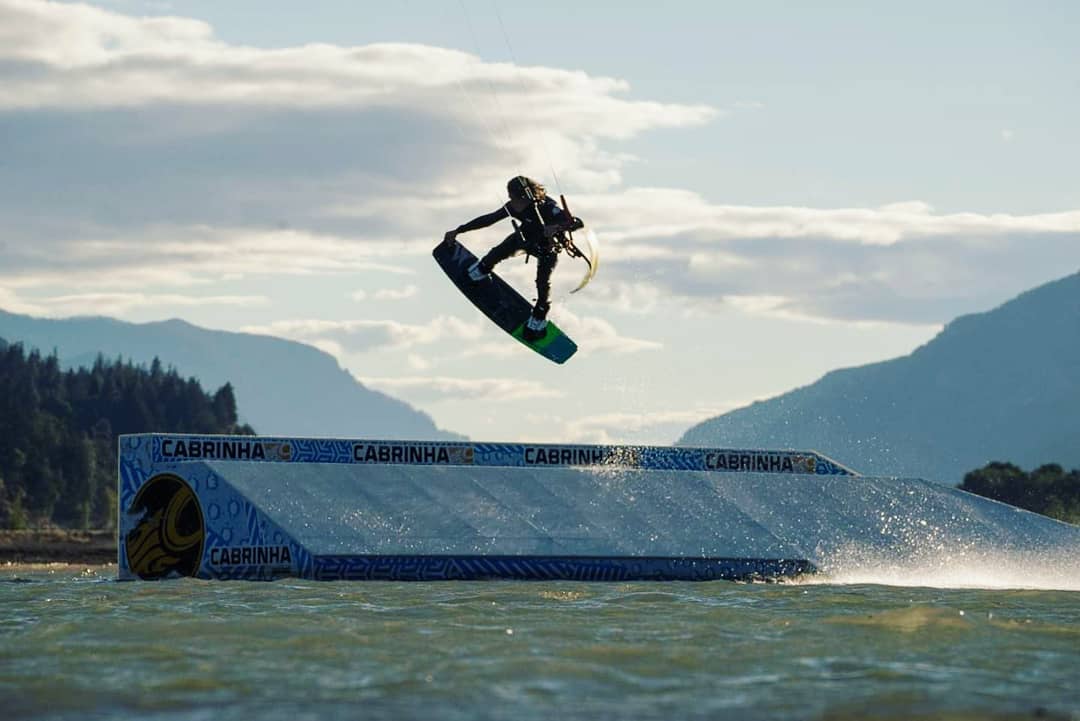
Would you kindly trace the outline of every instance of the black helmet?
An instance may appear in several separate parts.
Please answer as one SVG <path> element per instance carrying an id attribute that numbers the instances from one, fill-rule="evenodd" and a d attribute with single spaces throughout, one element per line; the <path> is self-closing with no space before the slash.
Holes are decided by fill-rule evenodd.
<path id="1" fill-rule="evenodd" d="M 543 199 L 546 193 L 545 192 L 544 186 L 525 176 L 518 175 L 511 179 L 507 184 L 507 191 L 510 198 L 525 199 L 535 202 Z"/>

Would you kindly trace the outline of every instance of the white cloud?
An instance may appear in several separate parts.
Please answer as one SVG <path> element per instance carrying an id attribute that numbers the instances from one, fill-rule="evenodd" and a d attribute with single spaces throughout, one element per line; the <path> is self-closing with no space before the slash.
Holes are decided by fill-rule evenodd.
<path id="1" fill-rule="evenodd" d="M 11 289 L 0 286 L 0 309 L 10 312 L 15 313 L 39 316 L 47 315 L 47 311 L 44 306 L 24 298 Z"/>
<path id="2" fill-rule="evenodd" d="M 667 300 L 680 302 L 688 312 L 712 310 L 718 302 L 778 317 L 938 324 L 1080 267 L 1080 211 L 1035 214 L 941 213 L 918 200 L 866 208 L 756 207 L 717 204 L 685 188 L 623 188 L 621 171 L 633 158 L 608 146 L 653 128 L 697 126 L 721 115 L 715 107 L 634 100 L 625 81 L 573 71 L 487 62 L 458 50 L 402 43 L 344 47 L 316 44 L 268 50 L 225 43 L 205 22 L 179 17 L 140 18 L 85 5 L 25 0 L 0 0 L 0 182 L 1 280 L 9 309 L 46 310 L 50 302 L 12 295 L 23 288 L 63 287 L 62 296 L 124 296 L 133 287 L 189 287 L 259 276 L 341 274 L 365 270 L 414 275 L 443 231 L 501 203 L 507 168 L 559 168 L 563 182 L 577 190 L 572 205 L 600 234 L 604 246 L 600 274 L 583 296 L 617 309 L 652 314 Z M 603 350 L 622 352 L 660 348 L 653 340 L 622 337 L 610 323 L 567 316 L 570 333 L 596 339 Z M 351 332 L 382 343 L 415 345 L 401 329 L 371 327 Z M 407 288 L 364 291 L 353 300 L 408 300 Z M 486 116 L 466 99 L 488 99 L 497 91 L 502 110 Z M 531 267 L 508 267 L 508 277 L 531 284 Z M 516 121 L 510 134 L 493 132 L 501 114 Z M 499 239 L 494 229 L 468 240 L 487 247 Z M 759 109 L 751 98 L 728 106 L 738 111 Z M 565 259 L 556 279 L 578 278 Z"/>
<path id="3" fill-rule="evenodd" d="M 619 249 L 629 240 L 636 258 L 662 251 L 650 247 L 658 239 L 678 238 L 711 242 L 727 240 L 785 238 L 821 239 L 870 246 L 886 246 L 908 241 L 947 236 L 1000 236 L 1019 233 L 1074 233 L 1080 231 L 1080 211 L 1026 215 L 963 213 L 937 214 L 930 205 L 919 201 L 897 202 L 874 208 L 819 209 L 806 207 L 761 207 L 714 205 L 692 191 L 659 188 L 633 188 L 621 193 L 584 196 L 578 200 L 578 205 L 589 212 L 588 220 L 602 229 L 605 245 L 614 242 Z M 604 258 L 617 263 L 621 254 L 608 252 Z"/>
<path id="4" fill-rule="evenodd" d="M 528 400 L 561 398 L 565 396 L 563 392 L 539 382 L 514 378 L 494 378 L 472 379 L 427 376 L 407 377 L 362 377 L 358 379 L 365 385 L 417 403 L 453 400 L 467 400 L 500 403 L 515 403 Z"/>
<path id="5" fill-rule="evenodd" d="M 454 115 L 462 124 L 476 123 L 475 113 L 465 100 L 498 92 L 498 106 L 521 127 L 555 129 L 552 147 L 569 152 L 590 148 L 573 141 L 564 149 L 558 146 L 576 137 L 627 138 L 649 128 L 700 124 L 717 115 L 710 107 L 624 100 L 618 97 L 629 89 L 624 81 L 553 68 L 521 68 L 505 63 L 489 63 L 460 51 L 421 45 L 384 43 L 350 48 L 319 44 L 269 50 L 229 45 L 215 38 L 212 27 L 200 21 L 175 17 L 137 18 L 87 6 L 22 0 L 0 0 L 0 59 L 33 65 L 33 72 L 8 71 L 0 88 L 0 109 L 127 107 L 163 104 L 226 104 L 253 107 L 345 107 L 363 109 L 397 106 Z"/>
<path id="6" fill-rule="evenodd" d="M 431 368 L 431 362 L 425 357 L 415 353 L 410 353 L 407 358 L 408 367 L 412 370 L 417 371 L 425 371 Z"/>
<path id="7" fill-rule="evenodd" d="M 218 306 L 249 307 L 266 305 L 269 301 L 265 296 L 198 296 L 174 294 L 120 293 L 86 293 L 80 294 L 53 296 L 38 302 L 36 315 L 55 316 L 96 315 L 123 316 L 135 309 L 164 307 L 169 308 L 188 308 L 198 306 Z"/>
<path id="8" fill-rule="evenodd" d="M 491 360 L 497 360 L 518 357 L 520 358 L 523 352 L 527 353 L 532 352 L 524 349 L 515 342 L 510 342 L 502 338 L 496 341 L 490 342 L 469 343 L 459 348 L 457 354 L 449 357 L 468 360 L 476 359 Z"/>
<path id="9" fill-rule="evenodd" d="M 386 288 L 375 290 L 373 293 L 363 289 L 357 290 L 349 294 L 349 298 L 356 302 L 365 302 L 371 299 L 378 301 L 400 301 L 415 297 L 419 292 L 419 288 L 411 284 L 401 288 Z"/>
<path id="10" fill-rule="evenodd" d="M 622 309 L 651 308 L 662 299 L 680 300 L 687 310 L 727 302 L 738 308 L 785 318 L 936 325 L 960 314 L 983 309 L 1037 284 L 1080 268 L 1080 211 L 1025 215 L 936 212 L 923 202 L 894 203 L 875 208 L 820 209 L 789 207 L 748 207 L 715 205 L 688 191 L 638 189 L 580 198 L 581 212 L 603 231 L 604 252 L 602 270 L 586 294 Z"/>
<path id="11" fill-rule="evenodd" d="M 607 274 L 598 282 L 593 282 L 585 292 L 587 296 L 621 312 L 642 315 L 648 315 L 656 311 L 660 304 L 671 293 L 648 280 L 629 277 L 627 273 L 617 271 L 613 274 Z"/>
<path id="12" fill-rule="evenodd" d="M 937 323 L 906 321 L 900 319 L 888 322 L 882 321 L 855 319 L 840 319 L 814 313 L 811 308 L 803 308 L 800 297 L 777 295 L 729 295 L 724 297 L 723 302 L 730 305 L 742 313 L 752 316 L 768 317 L 819 325 L 837 324 L 865 329 L 886 328 L 890 326 L 903 325 L 923 327 L 927 326 L 929 331 L 935 333 L 941 329 L 942 324 Z"/>
<path id="13" fill-rule="evenodd" d="M 475 314 L 468 321 L 452 316 L 440 315 L 425 323 L 411 324 L 390 320 L 366 320 L 328 321 L 311 319 L 276 321 L 267 325 L 254 325 L 243 328 L 245 332 L 272 335 L 315 345 L 328 351 L 345 365 L 353 354 L 388 350 L 405 351 L 421 348 L 424 354 L 409 352 L 404 362 L 411 369 L 423 371 L 449 361 L 491 361 L 526 358 L 531 352 L 503 335 L 485 318 Z M 567 333 L 581 343 L 580 353 L 589 354 L 606 352 L 622 355 L 651 350 L 659 350 L 662 346 L 657 342 L 620 335 L 612 324 L 602 319 L 593 317 L 581 318 L 565 307 L 556 307 L 551 317 Z"/>
<path id="14" fill-rule="evenodd" d="M 419 291 L 418 287 L 414 285 L 409 285 L 402 288 L 390 289 L 380 289 L 374 293 L 374 298 L 377 300 L 398 301 L 408 299 L 416 296 Z"/>
<path id="15" fill-rule="evenodd" d="M 0 244 L 0 282 L 14 287 L 67 287 L 70 293 L 123 293 L 134 285 L 184 287 L 261 275 L 312 275 L 376 270 L 385 273 L 411 274 L 444 230 L 503 202 L 506 168 L 559 167 L 566 183 L 597 189 L 616 187 L 627 157 L 602 146 L 653 128 L 700 125 L 718 114 L 707 106 L 649 102 L 629 98 L 625 81 L 554 68 L 491 63 L 459 50 L 392 43 L 347 48 L 316 44 L 270 50 L 227 44 L 203 21 L 177 17 L 135 17 L 88 5 L 22 0 L 0 0 L 0 187 L 0 220 L 9 242 Z M 489 97 L 495 91 L 515 130 L 507 136 L 491 133 L 492 118 L 481 115 L 464 97 Z M 378 300 L 405 300 L 416 290 L 383 289 Z"/>
<path id="16" fill-rule="evenodd" d="M 271 335 L 313 344 L 332 343 L 337 351 L 333 354 L 341 360 L 344 354 L 368 352 L 378 349 L 407 350 L 414 347 L 435 344 L 450 338 L 461 340 L 475 340 L 483 334 L 486 321 L 467 322 L 453 316 L 439 316 L 424 324 L 407 324 L 392 320 L 364 320 L 332 321 L 313 319 L 276 321 L 268 325 L 244 327 L 244 332 Z"/>
<path id="17" fill-rule="evenodd" d="M 589 415 L 569 420 L 557 417 L 542 417 L 538 415 L 531 417 L 532 424 L 539 427 L 550 426 L 559 428 L 558 437 L 575 439 L 575 442 L 605 444 L 639 443 L 648 438 L 668 438 L 673 441 L 683 433 L 687 427 L 747 404 L 742 402 L 731 402 L 716 406 L 671 410 L 643 410 L 636 412 L 613 412 Z"/>
<path id="18" fill-rule="evenodd" d="M 404 243 L 374 242 L 295 230 L 245 228 L 179 227 L 161 226 L 100 236 L 76 237 L 44 244 L 10 245 L 1 253 L 6 262 L 0 270 L 0 281 L 12 287 L 75 286 L 84 289 L 118 288 L 149 285 L 192 286 L 215 280 L 237 280 L 250 275 L 307 275 L 377 271 L 384 274 L 411 275 L 415 271 L 400 259 L 429 251 L 429 247 Z"/>
<path id="19" fill-rule="evenodd" d="M 613 324 L 601 318 L 593 316 L 583 317 L 562 306 L 553 315 L 565 332 L 572 337 L 588 341 L 581 352 L 589 353 L 608 352 L 619 354 L 629 354 L 645 351 L 662 349 L 662 344 L 655 341 L 621 335 Z"/>

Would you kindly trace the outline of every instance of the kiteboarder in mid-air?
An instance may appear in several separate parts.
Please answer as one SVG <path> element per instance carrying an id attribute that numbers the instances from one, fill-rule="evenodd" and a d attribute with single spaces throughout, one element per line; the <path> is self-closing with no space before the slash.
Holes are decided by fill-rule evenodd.
<path id="1" fill-rule="evenodd" d="M 580 219 L 573 217 L 548 196 L 543 185 L 525 176 L 516 176 L 507 183 L 509 201 L 497 210 L 474 219 L 444 234 L 444 244 L 454 244 L 458 234 L 487 227 L 509 216 L 516 230 L 468 268 L 468 278 L 477 284 L 489 278 L 495 265 L 512 256 L 523 252 L 537 258 L 536 284 L 537 297 L 523 331 L 527 338 L 543 338 L 547 325 L 547 315 L 550 308 L 551 275 L 557 263 L 560 250 L 568 246 L 562 233 L 584 227 Z"/>

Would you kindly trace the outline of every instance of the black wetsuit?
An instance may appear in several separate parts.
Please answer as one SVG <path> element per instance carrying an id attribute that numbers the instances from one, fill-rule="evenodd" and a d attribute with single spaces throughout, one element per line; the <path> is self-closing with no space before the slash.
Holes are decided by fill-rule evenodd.
<path id="1" fill-rule="evenodd" d="M 553 199 L 546 197 L 541 201 L 532 203 L 520 213 L 515 213 L 508 203 L 494 212 L 476 218 L 458 227 L 455 232 L 462 233 L 487 227 L 506 217 L 514 218 L 519 223 L 519 229 L 489 251 L 480 261 L 480 270 L 485 273 L 491 272 L 496 264 L 522 251 L 537 258 L 538 262 L 536 279 L 537 295 L 536 309 L 540 317 L 547 312 L 550 304 L 550 278 L 558 260 L 559 247 L 553 239 L 545 236 L 544 229 L 547 225 L 564 226 L 569 219 L 565 213 Z"/>

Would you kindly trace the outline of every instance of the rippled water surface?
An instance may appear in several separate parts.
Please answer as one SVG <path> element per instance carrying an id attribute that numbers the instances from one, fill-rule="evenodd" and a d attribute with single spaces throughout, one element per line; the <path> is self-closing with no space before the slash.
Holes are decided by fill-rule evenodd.
<path id="1" fill-rule="evenodd" d="M 329 718 L 569 719 L 574 718 L 981 719 L 1080 719 L 1080 595 L 1078 591 L 932 588 L 818 581 L 811 584 L 656 583 L 604 584 L 522 582 L 430 583 L 203 582 L 117 583 L 114 568 L 9 568 L 0 570 L 0 718 L 318 719 Z"/>

